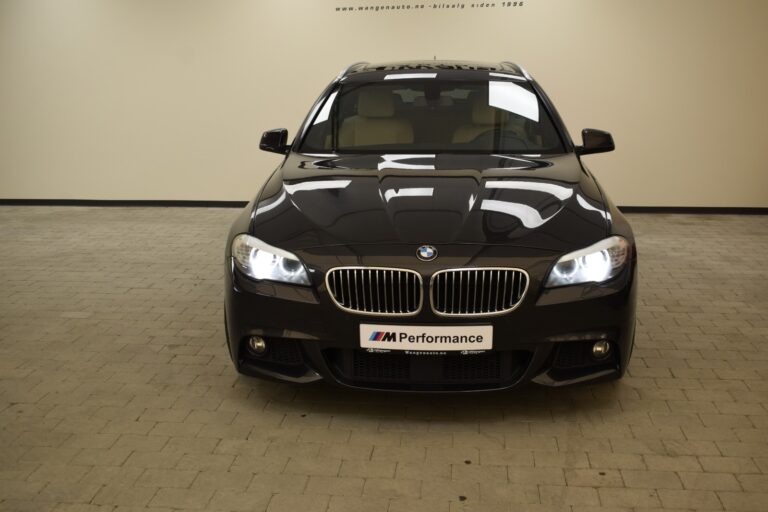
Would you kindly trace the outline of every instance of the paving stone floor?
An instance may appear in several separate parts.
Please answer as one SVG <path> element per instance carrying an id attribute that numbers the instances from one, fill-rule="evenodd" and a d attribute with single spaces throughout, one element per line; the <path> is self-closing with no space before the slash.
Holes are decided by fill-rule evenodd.
<path id="1" fill-rule="evenodd" d="M 0 207 L 0 511 L 114 512 L 184 510 L 297 512 L 386 511 L 451 512 L 721 510 L 768 511 L 768 219 L 763 216 L 631 215 L 640 246 L 641 282 L 637 347 L 627 377 L 620 382 L 553 390 L 531 386 L 514 392 L 467 396 L 408 396 L 354 392 L 317 384 L 307 387 L 264 382 L 236 376 L 225 351 L 222 327 L 222 254 L 228 225 L 238 212 L 230 209 L 152 208 Z"/>

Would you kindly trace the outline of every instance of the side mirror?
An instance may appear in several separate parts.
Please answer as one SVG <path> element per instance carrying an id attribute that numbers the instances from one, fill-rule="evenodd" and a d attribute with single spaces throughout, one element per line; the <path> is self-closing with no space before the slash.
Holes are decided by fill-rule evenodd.
<path id="1" fill-rule="evenodd" d="M 290 148 L 287 143 L 288 133 L 287 129 L 275 129 L 264 132 L 261 138 L 259 149 L 266 151 L 283 154 L 286 154 Z"/>
<path id="2" fill-rule="evenodd" d="M 592 129 L 584 129 L 582 132 L 583 145 L 576 148 L 576 153 L 579 155 L 583 155 L 608 152 L 615 150 L 615 145 L 611 134 L 602 130 Z"/>

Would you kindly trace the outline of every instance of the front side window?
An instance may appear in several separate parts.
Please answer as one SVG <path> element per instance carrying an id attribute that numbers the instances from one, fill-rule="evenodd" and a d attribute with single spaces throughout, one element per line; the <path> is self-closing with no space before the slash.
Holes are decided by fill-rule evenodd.
<path id="1" fill-rule="evenodd" d="M 409 79 L 394 79 L 375 82 L 342 84 L 330 94 L 316 112 L 299 151 L 307 153 L 327 152 L 340 153 L 527 153 L 548 154 L 564 152 L 563 143 L 548 114 L 535 93 L 526 82 L 492 77 L 488 80 L 462 81 L 420 77 Z"/>

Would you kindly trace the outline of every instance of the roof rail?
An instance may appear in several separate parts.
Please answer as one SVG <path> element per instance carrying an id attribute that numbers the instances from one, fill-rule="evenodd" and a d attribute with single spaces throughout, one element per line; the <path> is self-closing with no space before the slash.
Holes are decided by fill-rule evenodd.
<path id="1" fill-rule="evenodd" d="M 528 72 L 521 66 L 518 64 L 508 61 L 503 61 L 502 64 L 504 64 L 512 66 L 512 67 L 517 69 L 523 76 L 525 78 L 530 81 L 532 78 Z"/>
<path id="2" fill-rule="evenodd" d="M 348 74 L 356 67 L 362 65 L 369 64 L 369 62 L 365 61 L 360 61 L 351 64 L 342 70 L 339 74 L 336 79 L 338 80 L 342 78 Z"/>

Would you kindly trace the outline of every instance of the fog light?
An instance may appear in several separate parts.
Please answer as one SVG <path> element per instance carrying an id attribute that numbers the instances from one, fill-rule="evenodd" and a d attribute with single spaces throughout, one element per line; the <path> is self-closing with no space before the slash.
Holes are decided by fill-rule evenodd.
<path id="1" fill-rule="evenodd" d="M 594 343 L 592 349 L 592 354 L 594 358 L 600 359 L 605 358 L 609 353 L 611 349 L 611 346 L 609 342 L 604 340 L 601 340 Z"/>
<path id="2" fill-rule="evenodd" d="M 263 354 L 266 350 L 266 343 L 264 339 L 258 336 L 253 336 L 249 338 L 248 343 L 249 348 L 253 353 L 258 354 Z"/>

